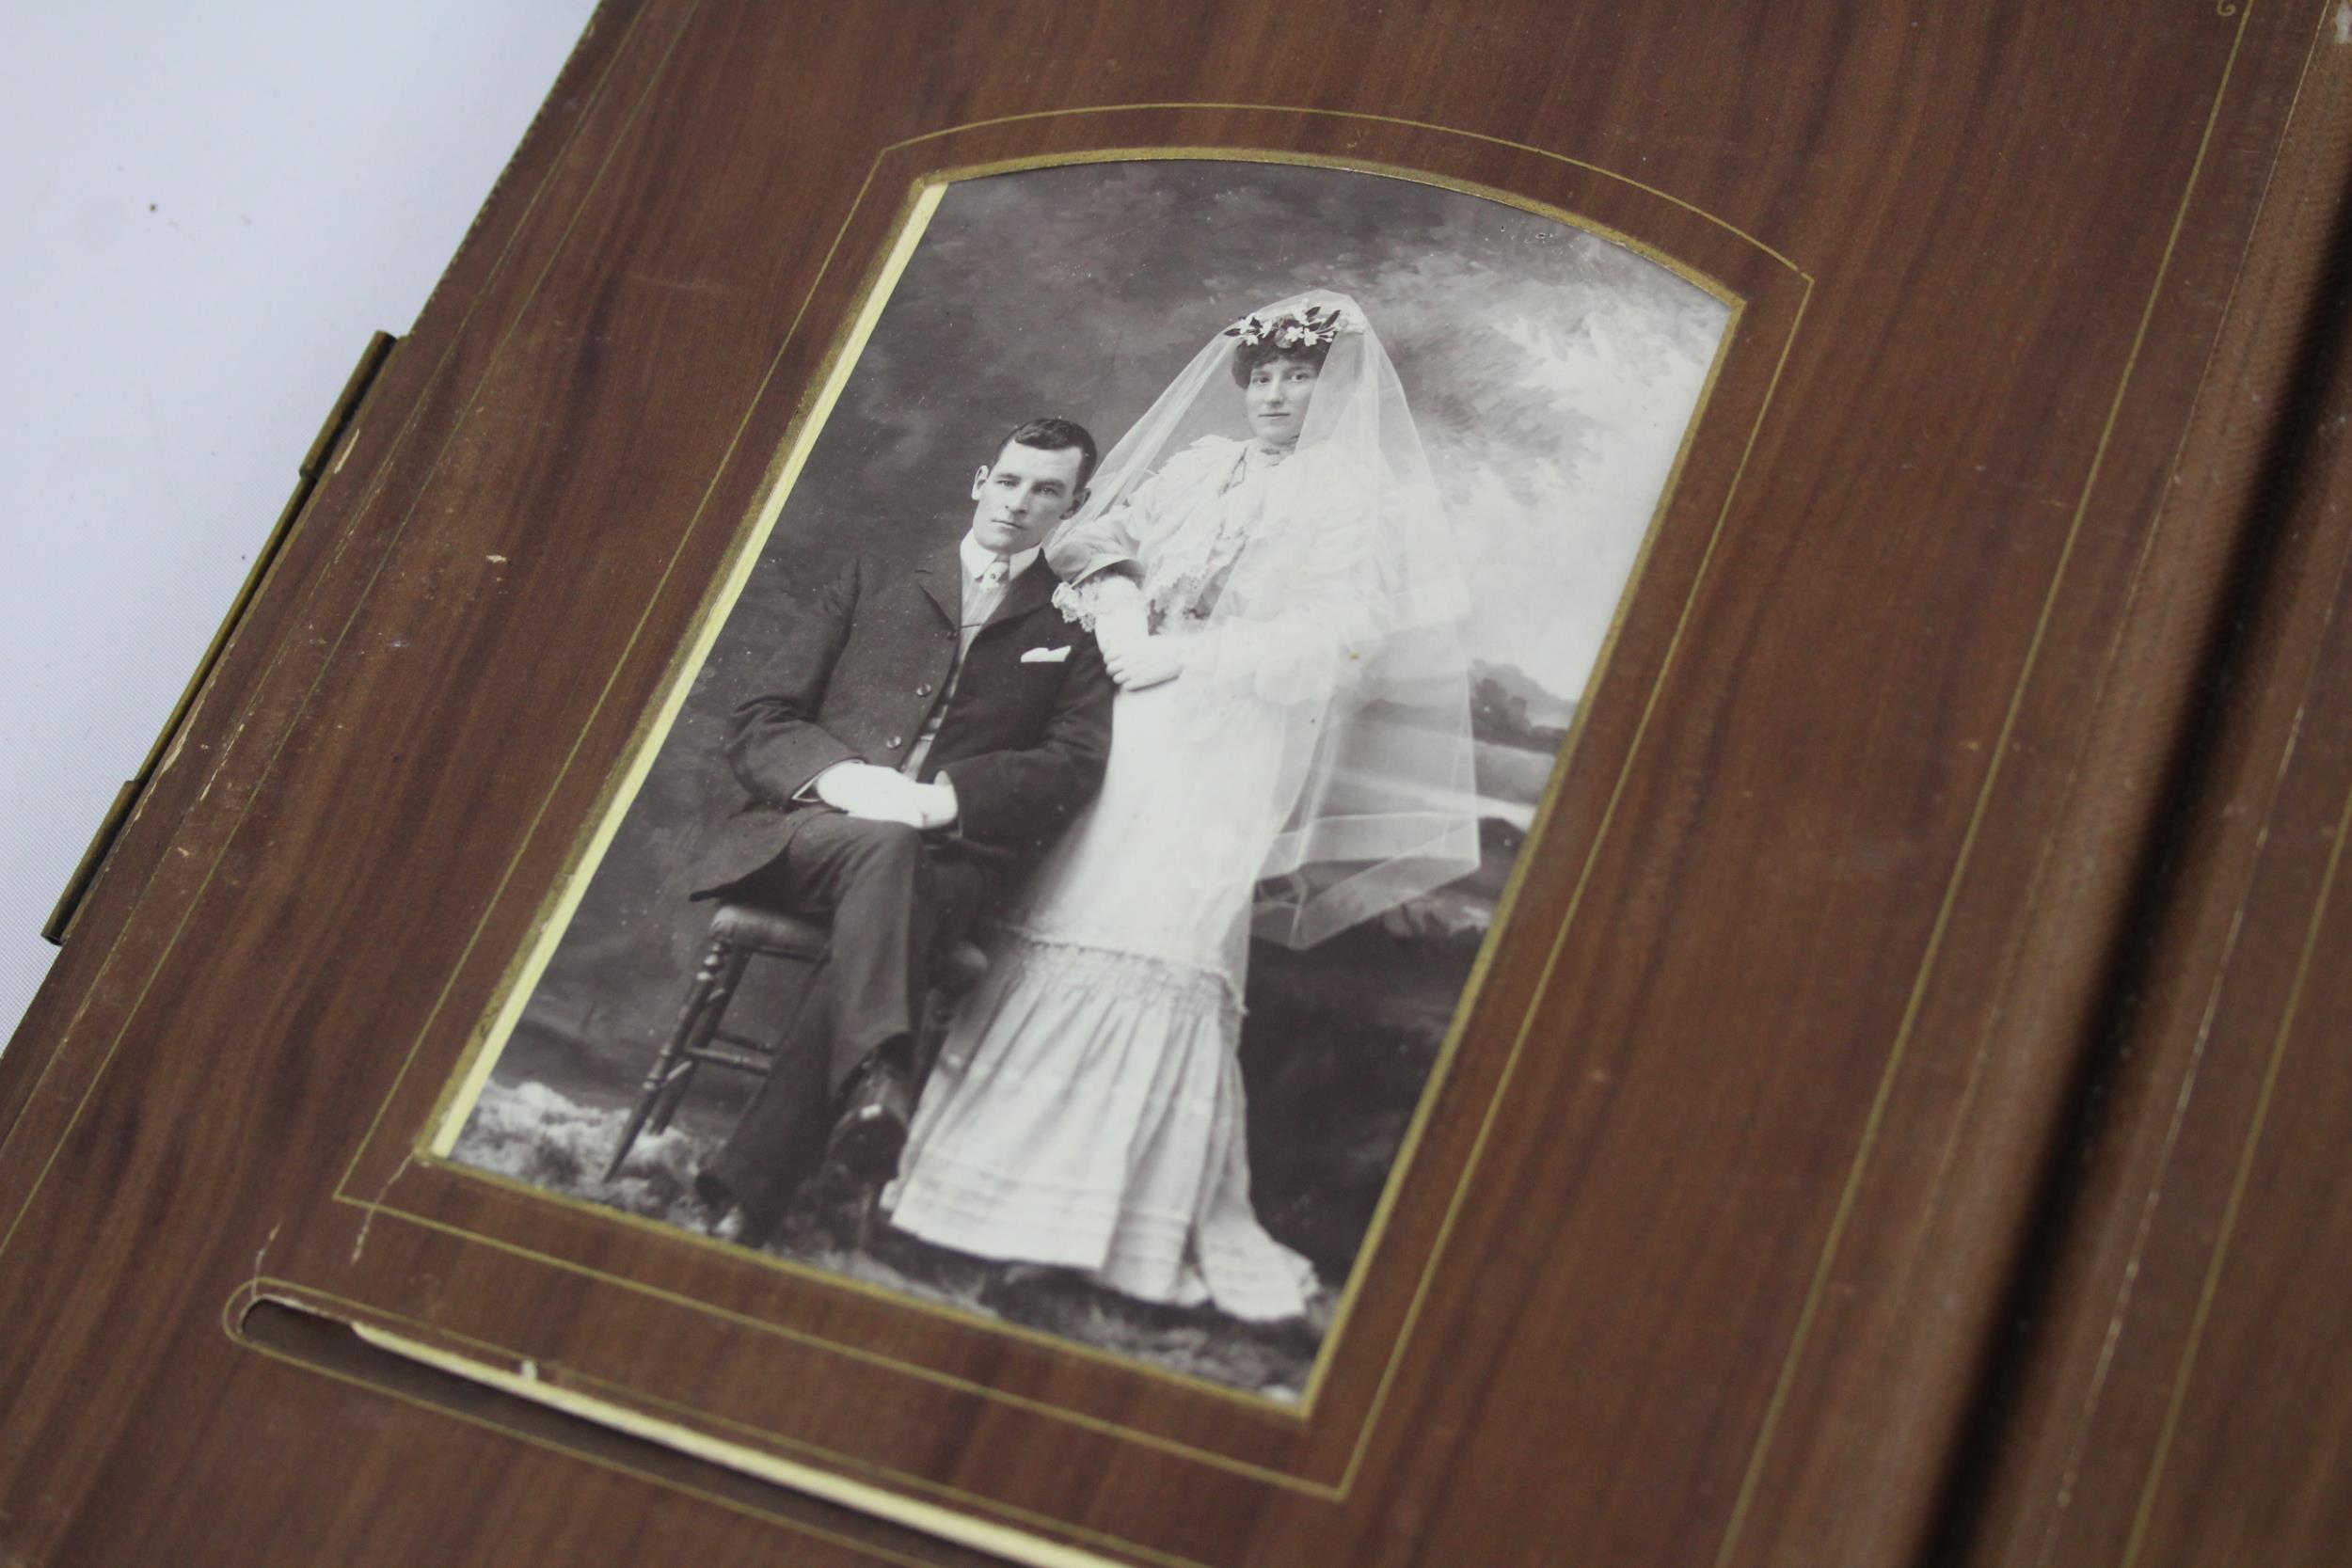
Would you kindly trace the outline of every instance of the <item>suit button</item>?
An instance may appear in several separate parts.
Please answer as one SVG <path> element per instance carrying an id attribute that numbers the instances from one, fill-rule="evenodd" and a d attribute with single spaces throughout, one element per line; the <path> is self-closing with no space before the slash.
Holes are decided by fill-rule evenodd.
<path id="1" fill-rule="evenodd" d="M 920 683 L 914 690 L 918 697 L 927 697 L 932 693 L 933 688 L 930 683 Z"/>
<path id="2" fill-rule="evenodd" d="M 903 737 L 898 736 L 891 736 L 886 743 L 889 747 L 894 749 L 903 745 Z"/>

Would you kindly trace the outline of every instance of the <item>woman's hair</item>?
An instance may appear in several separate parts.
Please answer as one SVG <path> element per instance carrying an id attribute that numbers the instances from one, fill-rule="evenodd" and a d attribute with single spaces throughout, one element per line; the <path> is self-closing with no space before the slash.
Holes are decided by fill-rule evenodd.
<path id="1" fill-rule="evenodd" d="M 1233 350 L 1231 364 L 1232 378 L 1237 386 L 1246 387 L 1253 371 L 1262 365 L 1277 360 L 1294 360 L 1312 367 L 1320 372 L 1329 353 L 1330 343 L 1296 343 L 1280 347 L 1269 337 L 1257 341 L 1238 341 Z"/>

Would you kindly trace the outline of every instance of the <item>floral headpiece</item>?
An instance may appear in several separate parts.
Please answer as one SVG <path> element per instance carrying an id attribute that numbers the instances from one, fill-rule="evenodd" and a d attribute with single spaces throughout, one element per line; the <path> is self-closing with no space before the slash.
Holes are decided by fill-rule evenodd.
<path id="1" fill-rule="evenodd" d="M 1237 337 L 1242 344 L 1252 347 L 1268 342 L 1280 349 L 1327 347 L 1352 325 L 1340 308 L 1311 306 L 1294 309 L 1279 316 L 1249 315 L 1225 329 L 1224 336 Z"/>

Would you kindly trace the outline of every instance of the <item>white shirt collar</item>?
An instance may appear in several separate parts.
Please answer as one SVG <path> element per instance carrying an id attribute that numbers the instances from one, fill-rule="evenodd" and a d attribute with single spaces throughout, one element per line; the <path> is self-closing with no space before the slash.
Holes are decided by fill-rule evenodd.
<path id="1" fill-rule="evenodd" d="M 968 531 L 961 542 L 960 554 L 967 580 L 977 583 L 988 567 L 1000 558 L 982 546 Z M 1041 552 L 1041 546 L 1031 547 L 1004 558 L 1008 565 L 1008 581 L 1022 575 L 1037 559 Z"/>

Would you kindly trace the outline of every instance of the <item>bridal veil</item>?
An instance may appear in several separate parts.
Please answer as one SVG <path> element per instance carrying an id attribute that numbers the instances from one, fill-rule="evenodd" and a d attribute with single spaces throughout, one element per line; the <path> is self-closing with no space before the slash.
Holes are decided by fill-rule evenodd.
<path id="1" fill-rule="evenodd" d="M 1319 289 L 1277 301 L 1244 319 L 1266 327 L 1312 309 L 1340 317 L 1295 451 L 1274 471 L 1263 515 L 1205 613 L 1206 676 L 1232 684 L 1237 699 L 1273 705 L 1284 712 L 1283 753 L 1271 807 L 1281 824 L 1263 861 L 1251 922 L 1256 936 L 1305 948 L 1476 870 L 1480 853 L 1464 627 L 1470 607 L 1447 514 L 1395 369 L 1363 311 L 1349 296 Z M 1246 432 L 1240 396 L 1230 372 L 1239 325 L 1213 336 L 1138 422 L 1104 456 L 1088 504 L 1047 543 L 1048 558 L 1064 579 L 1080 581 L 1123 556 L 1151 566 L 1182 517 L 1148 503 L 1148 488 L 1172 459 Z"/>

